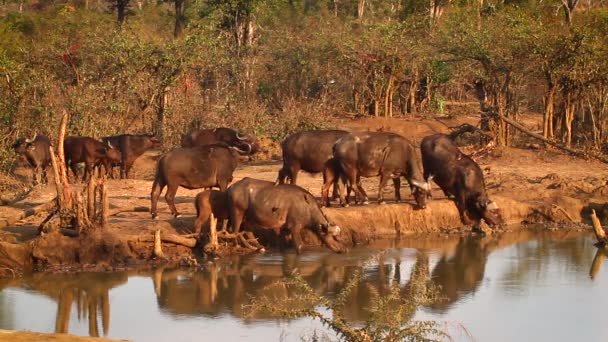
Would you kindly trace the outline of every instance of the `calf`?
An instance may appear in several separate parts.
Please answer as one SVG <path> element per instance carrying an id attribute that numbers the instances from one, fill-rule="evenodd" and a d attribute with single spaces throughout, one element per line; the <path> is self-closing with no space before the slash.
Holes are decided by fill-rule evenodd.
<path id="1" fill-rule="evenodd" d="M 77 179 L 78 175 L 77 164 L 81 162 L 85 163 L 85 171 L 82 178 L 83 182 L 87 180 L 92 174 L 94 168 L 99 165 L 103 165 L 107 176 L 110 171 L 110 164 L 119 162 L 121 157 L 119 150 L 110 144 L 105 144 L 95 139 L 88 137 L 83 137 L 71 136 L 64 139 L 64 150 L 66 167 L 68 165 Z"/>
<path id="2" fill-rule="evenodd" d="M 218 226 L 224 228 L 224 223 L 228 218 L 228 205 L 226 192 L 215 190 L 208 190 L 198 193 L 194 202 L 197 214 L 197 218 L 194 224 L 194 230 L 197 235 L 201 234 L 202 227 L 208 224 L 211 212 L 217 220 Z"/>
<path id="3" fill-rule="evenodd" d="M 461 152 L 458 148 L 445 134 L 435 134 L 424 138 L 421 143 L 421 151 L 425 178 L 431 176 L 447 196 L 453 196 L 460 214 L 462 222 L 466 224 L 472 224 L 475 230 L 479 230 L 479 226 L 482 219 L 492 226 L 500 224 L 502 220 L 497 204 L 490 200 L 486 193 L 485 184 L 482 170 L 471 158 Z"/>

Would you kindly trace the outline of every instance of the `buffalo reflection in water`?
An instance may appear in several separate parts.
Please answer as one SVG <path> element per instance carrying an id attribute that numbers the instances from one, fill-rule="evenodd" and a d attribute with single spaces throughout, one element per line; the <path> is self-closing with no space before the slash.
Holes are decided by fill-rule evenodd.
<path id="1" fill-rule="evenodd" d="M 357 271 L 362 274 L 360 283 L 349 293 L 343 312 L 344 317 L 350 321 L 364 321 L 369 318 L 369 309 L 375 294 L 382 296 L 390 291 L 390 284 L 401 284 L 400 263 L 386 264 L 381 257 L 377 264 L 367 266 L 352 265 L 352 261 L 335 254 L 323 255 L 317 258 L 304 258 L 291 254 L 284 256 L 280 263 L 260 265 L 255 258 L 233 257 L 228 263 L 208 264 L 204 270 L 192 271 L 185 269 L 158 269 L 153 278 L 159 306 L 163 311 L 176 315 L 205 315 L 216 316 L 227 312 L 239 318 L 246 318 L 244 307 L 250 303 L 252 298 L 267 298 L 278 305 L 291 303 L 285 300 L 290 296 L 290 290 L 280 282 L 296 270 L 317 294 L 332 297 L 339 292 Z M 429 279 L 428 258 L 424 253 L 419 253 L 412 272 L 412 277 Z M 268 318 L 277 318 L 266 314 L 256 313 L 253 318 L 257 319 Z M 411 289 L 408 282 L 400 286 L 405 295 Z"/>

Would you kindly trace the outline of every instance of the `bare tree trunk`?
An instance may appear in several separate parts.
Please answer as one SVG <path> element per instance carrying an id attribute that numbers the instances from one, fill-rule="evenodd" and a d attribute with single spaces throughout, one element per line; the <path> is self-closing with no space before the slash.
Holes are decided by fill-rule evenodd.
<path id="1" fill-rule="evenodd" d="M 175 18 L 174 37 L 176 38 L 180 37 L 183 31 L 185 24 L 185 8 L 186 0 L 174 0 Z"/>
<path id="2" fill-rule="evenodd" d="M 564 118 L 563 124 L 564 124 L 565 131 L 563 136 L 563 140 L 567 146 L 571 147 L 572 141 L 572 124 L 574 120 L 576 106 L 574 102 L 571 98 L 570 94 L 566 95 Z"/>
<path id="3" fill-rule="evenodd" d="M 357 13 L 357 18 L 361 19 L 362 18 L 364 14 L 365 4 L 365 0 L 358 0 Z"/>
<path id="4" fill-rule="evenodd" d="M 550 85 L 546 98 L 545 111 L 543 117 L 543 136 L 548 139 L 552 139 L 554 135 L 553 128 L 553 121 L 554 111 L 556 86 Z"/>
<path id="5" fill-rule="evenodd" d="M 384 116 L 388 117 L 392 117 L 392 106 L 393 90 L 395 78 L 395 76 L 391 74 L 389 78 L 385 92 L 384 103 Z"/>

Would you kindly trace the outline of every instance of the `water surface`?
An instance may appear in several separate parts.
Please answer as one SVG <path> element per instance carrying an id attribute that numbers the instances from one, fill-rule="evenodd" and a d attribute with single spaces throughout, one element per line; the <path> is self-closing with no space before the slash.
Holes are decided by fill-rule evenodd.
<path id="1" fill-rule="evenodd" d="M 305 318 L 288 321 L 261 315 L 246 318 L 243 307 L 254 296 L 270 296 L 280 303 L 288 294 L 283 288 L 271 285 L 296 269 L 316 292 L 331 297 L 337 293 L 357 270 L 363 274 L 362 283 L 350 294 L 344 315 L 350 322 L 359 323 L 366 321 L 372 292 L 387 293 L 393 283 L 406 289 L 414 265 L 423 265 L 427 275 L 440 285 L 442 301 L 417 309 L 414 319 L 443 322 L 455 341 L 574 341 L 608 341 L 605 309 L 608 305 L 608 263 L 600 263 L 606 255 L 598 253 L 589 234 L 576 232 L 536 233 L 527 230 L 483 238 L 439 237 L 428 236 L 406 238 L 399 241 L 378 241 L 371 246 L 354 248 L 349 254 L 337 255 L 325 250 L 306 251 L 303 255 L 271 253 L 247 257 L 235 257 L 207 264 L 201 269 L 158 269 L 154 271 L 131 271 L 108 273 L 84 273 L 73 275 L 31 275 L 20 279 L 0 281 L 0 328 L 46 332 L 59 332 L 142 341 L 186 341 L 223 339 L 255 341 L 296 340 L 324 330 L 318 322 Z"/>

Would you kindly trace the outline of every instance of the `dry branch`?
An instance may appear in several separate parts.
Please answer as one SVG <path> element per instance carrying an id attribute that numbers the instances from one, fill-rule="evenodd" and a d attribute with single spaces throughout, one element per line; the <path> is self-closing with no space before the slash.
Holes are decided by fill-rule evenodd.
<path id="1" fill-rule="evenodd" d="M 56 206 L 57 197 L 49 202 L 42 204 L 32 208 L 27 209 L 17 215 L 0 221 L 0 229 L 10 226 L 18 221 L 28 217 L 48 210 Z"/>
<path id="2" fill-rule="evenodd" d="M 71 200 L 68 180 L 65 161 L 64 146 L 64 142 L 67 123 L 68 119 L 68 113 L 64 110 L 61 121 L 57 148 L 58 158 L 57 162 L 58 172 L 61 179 L 63 195 L 62 200 L 65 202 L 59 204 L 67 207 L 71 207 Z M 57 189 L 59 194 L 60 189 Z"/>
<path id="3" fill-rule="evenodd" d="M 608 242 L 608 238 L 598 218 L 594 209 L 592 209 L 591 212 L 591 217 L 592 223 L 597 241 L 598 241 L 596 245 L 596 246 L 601 247 L 605 247 Z"/>
<path id="4" fill-rule="evenodd" d="M 218 243 L 217 226 L 217 220 L 212 212 L 210 215 L 210 242 L 209 242 L 212 247 L 213 248 L 217 248 Z"/>
<path id="5" fill-rule="evenodd" d="M 164 255 L 162 251 L 161 236 L 160 232 L 161 233 L 160 229 L 157 229 L 154 235 L 154 249 L 153 253 L 155 257 L 162 258 L 164 257 Z"/>

